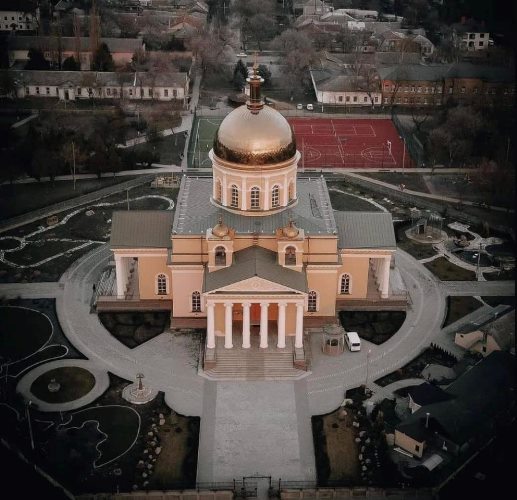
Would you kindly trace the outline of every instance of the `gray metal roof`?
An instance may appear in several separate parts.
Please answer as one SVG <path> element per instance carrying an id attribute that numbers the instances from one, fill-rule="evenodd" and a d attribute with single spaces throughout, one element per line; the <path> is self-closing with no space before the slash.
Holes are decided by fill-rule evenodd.
<path id="1" fill-rule="evenodd" d="M 205 269 L 203 291 L 208 292 L 254 277 L 259 277 L 278 284 L 303 292 L 307 292 L 307 284 L 306 273 L 292 270 L 279 265 L 276 261 L 276 253 L 272 251 L 257 246 L 255 247 L 249 247 L 233 254 L 233 262 L 231 266 L 217 271 L 209 272 Z"/>
<path id="2" fill-rule="evenodd" d="M 345 249 L 372 248 L 396 248 L 396 243 L 394 229 L 391 214 L 386 212 L 339 212 L 335 211 L 334 215 L 338 229 L 339 237 L 338 248 Z"/>
<path id="3" fill-rule="evenodd" d="M 325 180 L 321 177 L 310 179 L 306 178 L 297 180 L 298 204 L 292 208 L 269 216 L 256 216 L 252 217 L 231 213 L 213 205 L 210 201 L 212 193 L 212 178 L 197 178 L 184 176 L 180 187 L 172 232 L 173 234 L 196 235 L 204 234 L 208 228 L 214 227 L 218 223 L 219 215 L 223 217 L 225 224 L 234 229 L 237 234 L 253 233 L 274 235 L 277 229 L 285 226 L 291 217 L 299 228 L 304 229 L 306 234 L 313 236 L 335 234 L 337 230 Z"/>
<path id="4" fill-rule="evenodd" d="M 147 210 L 145 211 L 114 211 L 112 217 L 112 229 L 110 243 L 110 248 L 171 248 L 171 231 L 173 215 L 171 211 L 161 210 Z"/>

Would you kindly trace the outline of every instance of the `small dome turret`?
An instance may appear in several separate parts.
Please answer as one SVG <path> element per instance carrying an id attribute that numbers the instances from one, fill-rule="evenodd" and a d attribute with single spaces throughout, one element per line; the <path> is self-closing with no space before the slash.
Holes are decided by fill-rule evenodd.
<path id="1" fill-rule="evenodd" d="M 299 235 L 299 230 L 295 225 L 293 220 L 290 220 L 288 224 L 282 229 L 282 233 L 284 237 L 289 238 L 295 238 Z"/>
<path id="2" fill-rule="evenodd" d="M 228 235 L 229 234 L 229 230 L 228 226 L 224 223 L 222 217 L 219 217 L 218 223 L 212 230 L 212 234 L 218 238 L 222 238 Z"/>

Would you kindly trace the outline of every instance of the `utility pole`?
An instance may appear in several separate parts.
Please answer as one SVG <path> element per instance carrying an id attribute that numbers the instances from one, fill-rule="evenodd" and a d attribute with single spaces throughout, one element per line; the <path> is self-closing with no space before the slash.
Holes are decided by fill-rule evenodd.
<path id="1" fill-rule="evenodd" d="M 479 243 L 479 248 L 477 261 L 477 265 L 476 276 L 478 279 L 479 280 L 480 262 L 480 258 L 482 247 L 482 243 Z"/>

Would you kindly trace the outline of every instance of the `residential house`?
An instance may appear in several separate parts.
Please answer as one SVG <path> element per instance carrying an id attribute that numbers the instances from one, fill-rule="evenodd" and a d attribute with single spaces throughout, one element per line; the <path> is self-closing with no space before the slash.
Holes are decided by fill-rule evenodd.
<path id="1" fill-rule="evenodd" d="M 395 427 L 395 445 L 421 459 L 424 453 L 439 450 L 455 455 L 474 449 L 486 442 L 493 434 L 498 425 L 513 418 L 515 403 L 514 397 L 515 381 L 515 357 L 503 351 L 494 351 L 466 372 L 444 390 L 448 398 L 423 405 Z"/>
<path id="2" fill-rule="evenodd" d="M 0 3 L 0 31 L 33 31 L 38 28 L 40 21 L 40 10 L 36 2 L 32 0 L 2 0 Z"/>
<path id="3" fill-rule="evenodd" d="M 494 43 L 490 39 L 490 34 L 486 29 L 483 23 L 478 23 L 472 20 L 467 20 L 463 17 L 461 22 L 456 24 L 452 25 L 452 29 L 453 43 L 462 50 L 467 51 L 472 51 L 485 50 Z"/>
<path id="4" fill-rule="evenodd" d="M 502 350 L 511 352 L 513 355 L 515 352 L 515 309 L 512 310 L 494 320 L 483 325 L 476 329 L 472 329 L 472 327 L 465 331 L 459 331 L 455 336 L 455 343 L 460 346 L 470 351 L 479 353 L 486 357 L 495 350 Z"/>
<path id="5" fill-rule="evenodd" d="M 411 33 L 409 34 L 402 31 L 388 30 L 377 35 L 379 42 L 378 51 L 396 52 L 405 53 L 419 53 L 423 56 L 430 56 L 434 51 L 434 44 L 427 38 L 420 34 Z"/>
<path id="6" fill-rule="evenodd" d="M 377 20 L 379 16 L 379 12 L 374 10 L 352 9 L 341 9 L 346 13 L 353 17 L 354 19 L 359 20 Z"/>
<path id="7" fill-rule="evenodd" d="M 10 71 L 17 87 L 16 94 L 18 98 L 31 97 L 53 97 L 64 101 L 89 98 L 104 99 L 120 99 L 139 100 L 182 101 L 186 106 L 188 98 L 189 78 L 187 73 L 174 72 L 164 73 L 139 72 L 135 73 L 104 72 L 24 71 Z"/>
<path id="8" fill-rule="evenodd" d="M 411 387 L 408 392 L 408 406 L 412 413 L 414 413 L 424 406 L 451 399 L 451 396 L 447 394 L 444 390 L 437 386 L 427 382 L 425 382 L 417 386 Z"/>
<path id="9" fill-rule="evenodd" d="M 90 38 L 86 37 L 82 37 L 78 40 L 74 37 L 28 36 L 15 36 L 9 38 L 8 43 L 9 62 L 11 66 L 18 61 L 26 62 L 28 59 L 28 53 L 31 48 L 37 48 L 43 51 L 45 57 L 53 66 L 57 67 L 60 59 L 61 63 L 67 58 L 71 56 L 76 58 L 79 51 L 80 66 L 83 71 L 90 70 L 92 60 L 92 56 L 90 48 Z M 145 51 L 145 44 L 142 39 L 136 38 L 101 38 L 101 43 L 105 43 L 110 51 L 115 65 L 124 65 L 131 62 L 134 53 L 139 50 Z"/>
<path id="10" fill-rule="evenodd" d="M 368 106 L 370 107 L 381 106 L 382 98 L 379 79 L 375 68 L 367 64 L 362 64 L 357 58 L 355 62 L 343 63 L 332 55 L 321 61 L 319 67 L 311 68 L 310 72 L 311 78 L 318 103 L 325 104 L 358 107 Z"/>

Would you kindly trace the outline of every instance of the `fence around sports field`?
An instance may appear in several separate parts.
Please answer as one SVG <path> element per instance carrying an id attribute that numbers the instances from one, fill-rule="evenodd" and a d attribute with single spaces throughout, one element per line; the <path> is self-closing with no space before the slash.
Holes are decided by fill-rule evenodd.
<path id="1" fill-rule="evenodd" d="M 424 166 L 424 147 L 420 141 L 413 132 L 406 127 L 404 125 L 395 112 L 392 117 L 392 120 L 397 130 L 400 135 L 405 141 L 406 148 L 416 165 L 417 166 Z"/>

